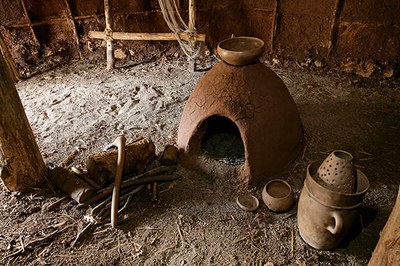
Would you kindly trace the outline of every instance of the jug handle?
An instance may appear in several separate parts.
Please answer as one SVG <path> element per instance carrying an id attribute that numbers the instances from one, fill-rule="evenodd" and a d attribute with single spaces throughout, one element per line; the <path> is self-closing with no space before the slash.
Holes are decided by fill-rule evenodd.
<path id="1" fill-rule="evenodd" d="M 330 225 L 329 225 L 325 228 L 333 234 L 337 234 L 342 231 L 343 225 L 343 220 L 340 214 L 335 211 L 331 213 L 332 218 L 334 218 L 334 226 Z"/>

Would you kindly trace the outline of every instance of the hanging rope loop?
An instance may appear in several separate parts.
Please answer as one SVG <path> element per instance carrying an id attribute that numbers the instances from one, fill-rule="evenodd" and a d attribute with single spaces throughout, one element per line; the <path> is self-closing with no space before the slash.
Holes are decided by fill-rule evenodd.
<path id="1" fill-rule="evenodd" d="M 170 30 L 174 33 L 179 44 L 182 50 L 186 56 L 190 59 L 195 59 L 198 55 L 200 51 L 200 43 L 196 39 L 197 32 L 196 28 L 190 28 L 183 20 L 180 14 L 175 0 L 158 0 L 162 11 L 163 16 Z"/>

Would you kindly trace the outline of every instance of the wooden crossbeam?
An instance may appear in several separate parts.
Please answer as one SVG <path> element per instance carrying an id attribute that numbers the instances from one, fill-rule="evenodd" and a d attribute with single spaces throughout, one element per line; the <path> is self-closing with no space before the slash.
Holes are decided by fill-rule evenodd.
<path id="1" fill-rule="evenodd" d="M 173 33 L 137 33 L 117 32 L 112 32 L 111 36 L 113 40 L 125 40 L 138 41 L 142 40 L 151 41 L 172 41 L 176 40 L 176 35 Z M 103 31 L 89 31 L 88 37 L 96 39 L 105 39 L 106 37 Z M 195 34 L 196 41 L 204 42 L 206 35 L 204 34 Z M 184 33 L 180 35 L 181 39 L 185 40 L 185 41 L 189 40 L 188 34 Z"/>

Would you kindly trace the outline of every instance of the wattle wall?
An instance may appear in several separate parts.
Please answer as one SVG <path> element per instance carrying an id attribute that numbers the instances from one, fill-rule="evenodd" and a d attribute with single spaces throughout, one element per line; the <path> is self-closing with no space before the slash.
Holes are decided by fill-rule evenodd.
<path id="1" fill-rule="evenodd" d="M 207 34 L 206 44 L 212 50 L 219 41 L 232 35 L 249 35 L 261 38 L 265 41 L 267 48 L 263 58 L 289 59 L 298 61 L 307 67 L 316 66 L 338 67 L 345 72 L 353 72 L 366 77 L 374 75 L 389 77 L 394 74 L 399 62 L 400 44 L 400 2 L 396 0 L 328 0 L 323 2 L 316 0 L 197 0 L 197 26 L 199 32 Z M 99 48 L 101 41 L 88 39 L 87 34 L 89 30 L 104 30 L 103 0 L 42 0 L 28 1 L 0 0 L 0 30 L 22 74 L 29 75 L 37 66 L 62 63 L 67 58 L 78 58 L 78 48 L 82 56 L 88 55 Z M 110 0 L 114 22 L 113 31 L 142 32 L 169 32 L 156 0 L 138 0 L 132 1 Z M 126 57 L 158 56 L 161 52 L 177 47 L 174 42 L 163 42 L 125 41 L 117 43 L 117 48 L 121 46 Z M 71 26 L 71 17 L 66 2 L 70 5 L 70 10 L 75 23 L 79 40 L 79 49 Z M 183 16 L 187 17 L 188 0 L 178 0 Z M 23 10 L 21 2 L 25 3 L 27 14 Z"/>

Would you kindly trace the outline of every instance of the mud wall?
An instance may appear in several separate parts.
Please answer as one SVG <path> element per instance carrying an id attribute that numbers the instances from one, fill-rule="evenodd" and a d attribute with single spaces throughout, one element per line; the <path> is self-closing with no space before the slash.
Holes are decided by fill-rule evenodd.
<path id="1" fill-rule="evenodd" d="M 399 62 L 400 41 L 400 0 L 329 0 L 322 2 L 317 0 L 197 0 L 197 28 L 199 32 L 207 34 L 206 44 L 212 51 L 219 41 L 232 35 L 249 35 L 261 38 L 265 41 L 267 48 L 263 59 L 270 60 L 275 58 L 275 62 L 281 62 L 287 59 L 298 62 L 307 67 L 339 67 L 343 71 L 357 74 L 367 77 L 375 75 L 389 77 L 394 75 Z M 104 30 L 103 0 L 90 0 L 86 1 L 72 0 L 0 0 L 0 32 L 5 40 L 22 74 L 28 75 L 40 66 L 50 66 L 60 64 L 68 59 L 88 56 L 93 52 L 103 49 L 101 41 L 89 39 L 87 35 L 89 30 Z M 161 13 L 157 0 L 110 0 L 113 19 L 113 30 L 131 32 L 169 32 Z M 144 57 L 155 56 L 177 49 L 175 42 L 124 41 L 116 43 L 120 59 L 140 59 Z M 188 0 L 176 0 L 181 9 L 183 17 L 187 18 Z"/>

